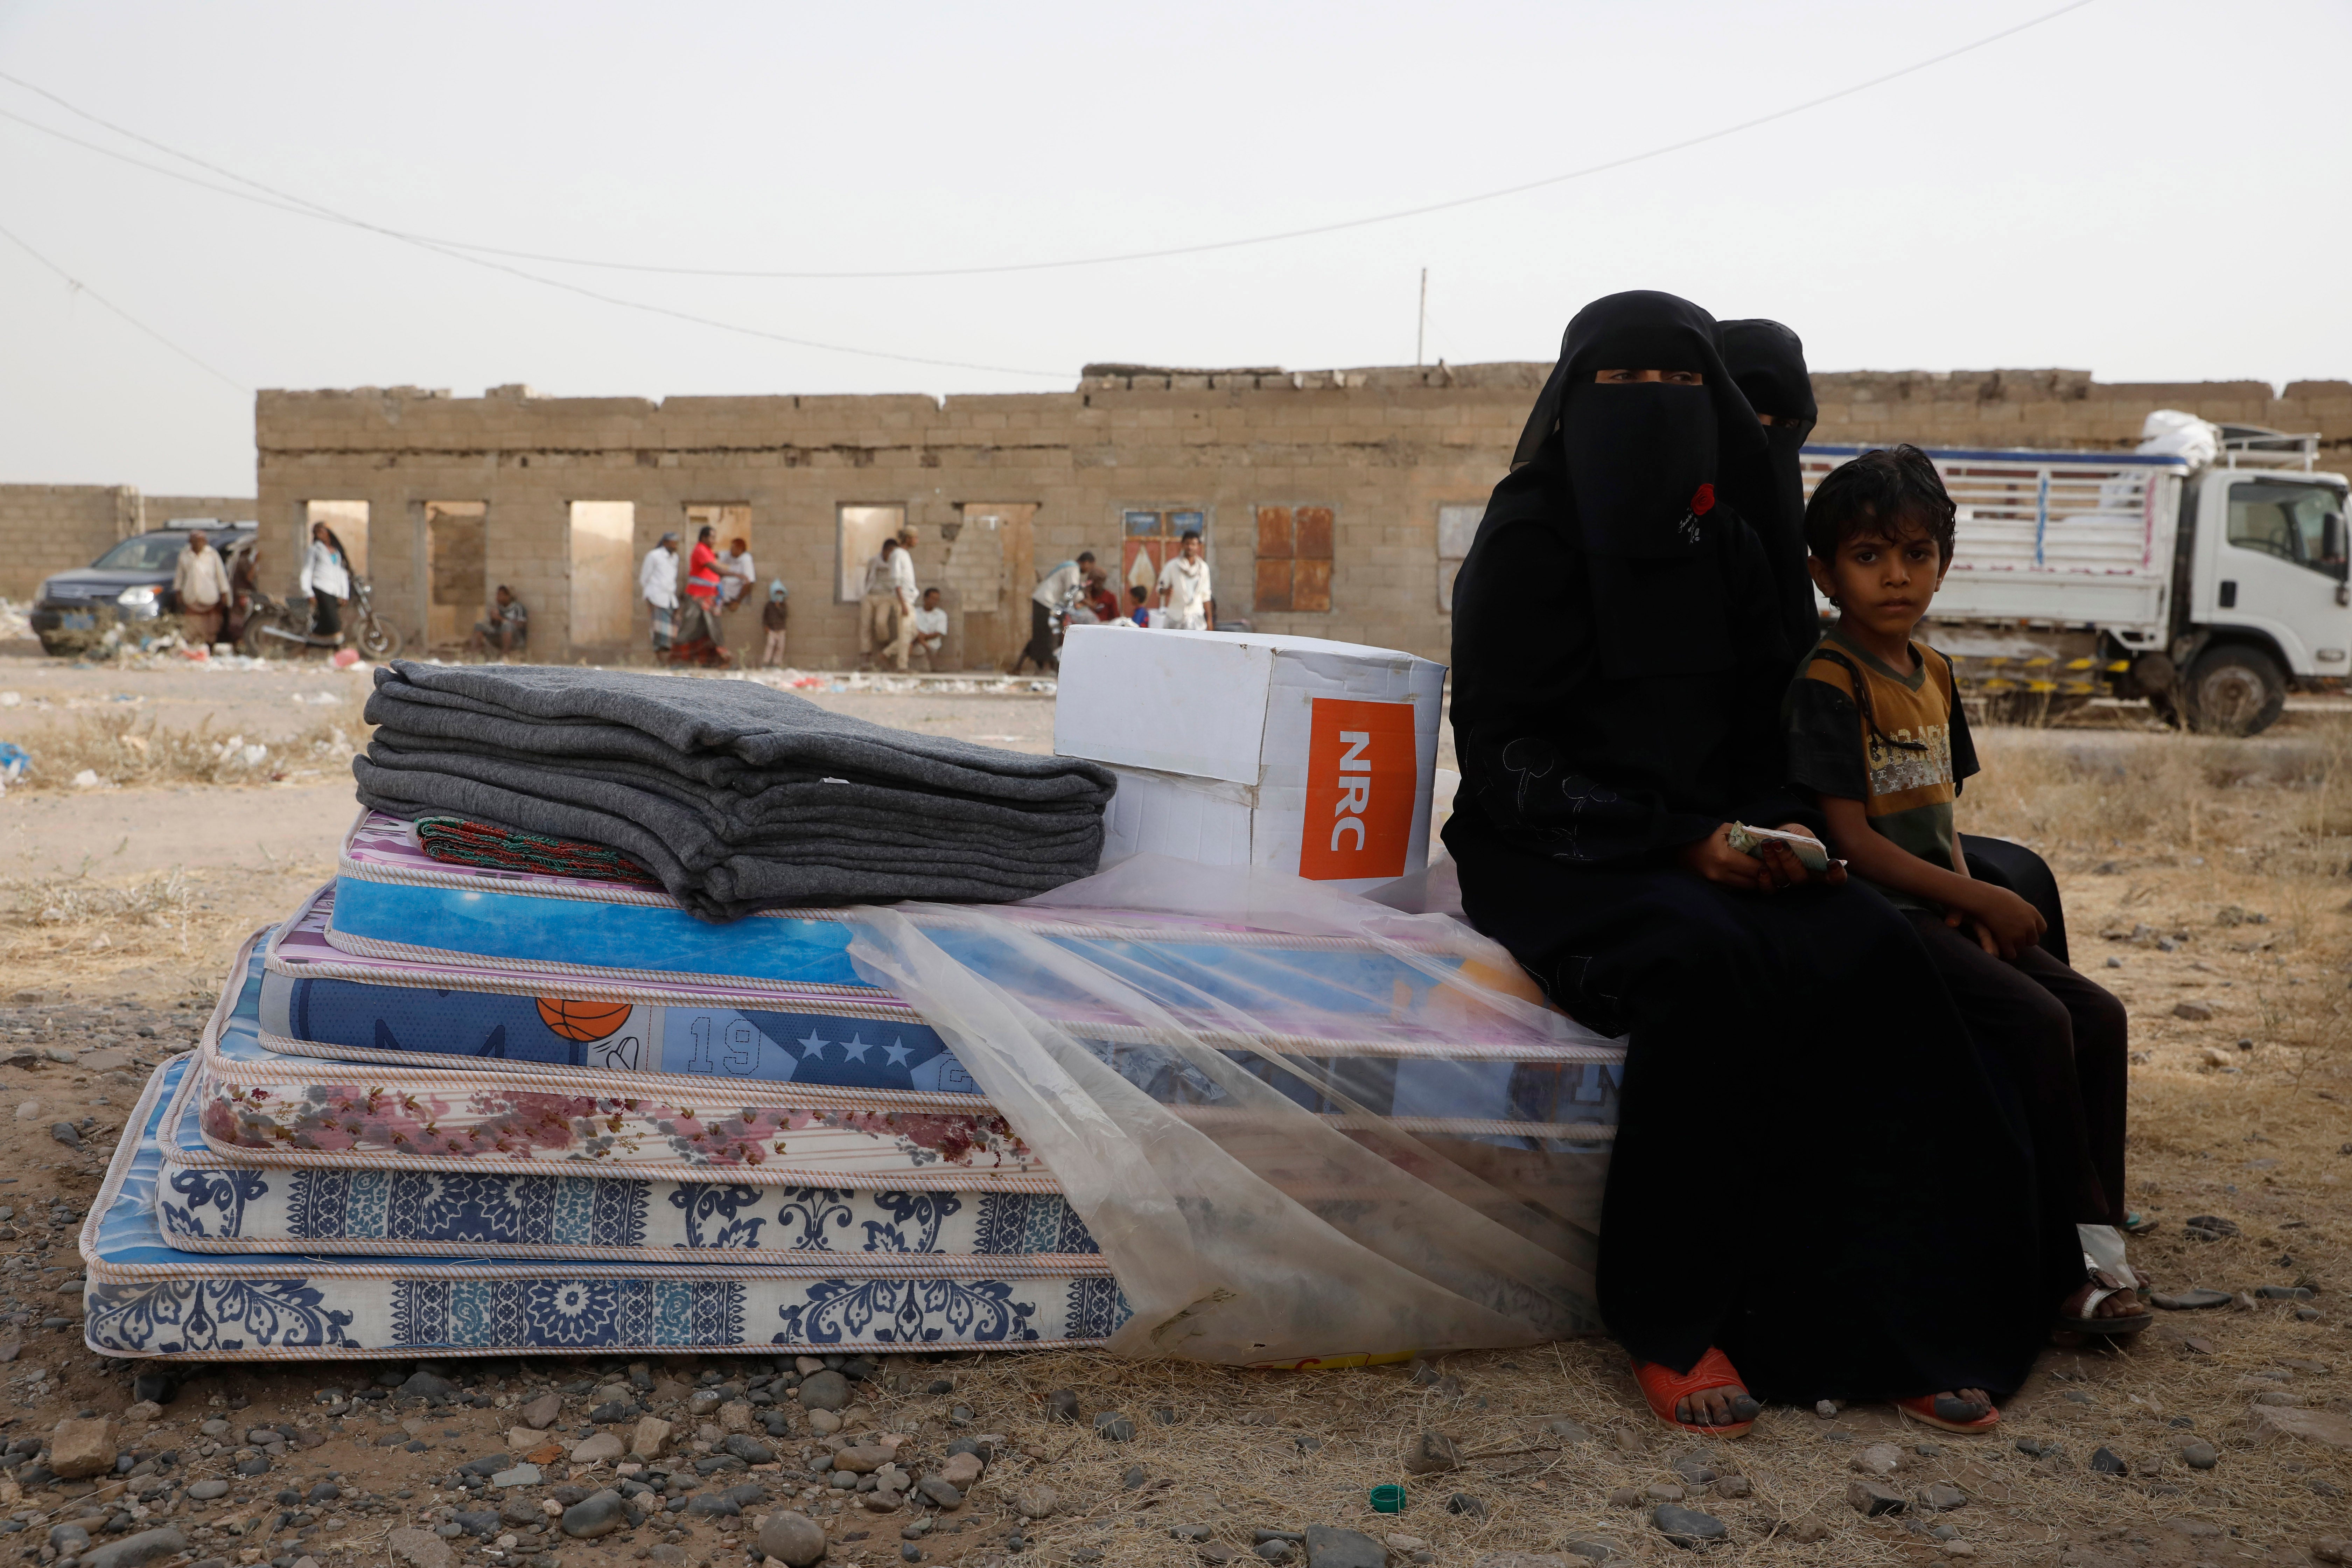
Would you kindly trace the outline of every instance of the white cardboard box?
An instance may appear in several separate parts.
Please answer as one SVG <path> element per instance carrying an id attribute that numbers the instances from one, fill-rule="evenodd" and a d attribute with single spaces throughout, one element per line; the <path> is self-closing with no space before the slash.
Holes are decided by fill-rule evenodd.
<path id="1" fill-rule="evenodd" d="M 1360 891 L 1426 868 L 1444 667 L 1408 653 L 1307 637 L 1076 626 L 1065 637 L 1055 714 L 1055 752 L 1109 764 L 1120 778 L 1107 820 L 1106 863 L 1147 851 L 1212 865 L 1258 864 Z"/>

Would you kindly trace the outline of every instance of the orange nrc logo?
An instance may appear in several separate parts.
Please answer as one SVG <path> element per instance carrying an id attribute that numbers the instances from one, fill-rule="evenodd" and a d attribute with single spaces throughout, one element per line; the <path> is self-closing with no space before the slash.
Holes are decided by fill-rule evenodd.
<path id="1" fill-rule="evenodd" d="M 1307 795 L 1300 847 L 1299 875 L 1311 879 L 1388 879 L 1402 875 L 1410 838 L 1417 777 L 1412 703 L 1315 699 L 1312 704 Z"/>

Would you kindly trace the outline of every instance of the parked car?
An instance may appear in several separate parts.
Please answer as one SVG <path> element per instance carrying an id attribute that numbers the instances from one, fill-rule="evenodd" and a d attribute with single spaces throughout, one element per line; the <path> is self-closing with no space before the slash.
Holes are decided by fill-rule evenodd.
<path id="1" fill-rule="evenodd" d="M 100 629 L 106 613 L 124 623 L 134 623 L 179 611 L 171 589 L 178 558 L 192 532 L 204 532 L 233 575 L 237 555 L 256 544 L 258 526 L 251 521 L 199 525 L 191 521 L 176 522 L 120 541 L 89 566 L 58 574 L 43 582 L 29 616 L 31 627 L 47 652 L 58 656 L 79 651 L 76 640 L 59 635 Z"/>

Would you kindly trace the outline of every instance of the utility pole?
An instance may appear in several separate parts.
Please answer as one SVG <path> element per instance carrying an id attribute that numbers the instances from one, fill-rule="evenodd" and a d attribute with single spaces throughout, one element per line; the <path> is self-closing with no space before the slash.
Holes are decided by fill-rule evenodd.
<path id="1" fill-rule="evenodd" d="M 1420 289 L 1416 335 L 1416 368 L 1420 368 L 1423 363 L 1425 342 L 1427 282 L 1428 269 L 1424 266 L 1420 271 Z"/>

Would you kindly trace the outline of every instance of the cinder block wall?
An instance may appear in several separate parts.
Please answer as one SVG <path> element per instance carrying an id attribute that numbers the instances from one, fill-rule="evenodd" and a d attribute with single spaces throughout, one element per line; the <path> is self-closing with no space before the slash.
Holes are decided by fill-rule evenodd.
<path id="1" fill-rule="evenodd" d="M 0 485 L 0 595 L 21 602 L 33 598 L 46 575 L 89 564 L 111 544 L 141 530 L 141 495 L 135 488 L 118 486 Z"/>
<path id="2" fill-rule="evenodd" d="M 1399 647 L 1444 659 L 1451 636 L 1435 544 L 1439 507 L 1480 504 L 1502 474 L 1546 364 L 1279 373 L 1124 373 L 1090 375 L 1073 393 L 934 398 L 918 395 L 558 399 L 508 386 L 473 399 L 411 388 L 261 393 L 257 403 L 259 512 L 276 574 L 292 585 L 308 500 L 366 500 L 377 605 L 415 638 L 424 625 L 425 502 L 486 502 L 488 581 L 512 584 L 531 610 L 534 658 L 576 658 L 570 636 L 569 502 L 633 501 L 638 556 L 698 503 L 750 506 L 761 578 L 782 574 L 793 588 L 792 658 L 803 668 L 846 668 L 856 660 L 856 606 L 837 601 L 836 507 L 846 504 L 901 504 L 919 531 L 919 580 L 950 585 L 956 615 L 1000 613 L 1003 625 L 1026 627 L 1028 583 L 1004 583 L 991 605 L 986 576 L 950 563 L 943 531 L 968 504 L 1034 505 L 1034 568 L 1091 550 L 1116 572 L 1124 510 L 1196 509 L 1207 513 L 1220 617 L 1245 617 L 1260 628 Z M 2295 383 L 2275 398 L 2263 383 L 2099 384 L 2079 371 L 1857 373 L 1816 376 L 1822 442 L 1904 439 L 1941 446 L 2128 447 L 2152 408 L 2180 407 L 2213 419 L 2322 432 L 2338 457 L 2352 453 L 2352 383 Z M 1331 609 L 1312 614 L 1254 609 L 1257 507 L 1328 506 L 1335 512 Z M 738 649 L 758 647 L 756 598 L 729 622 Z M 632 643 L 645 647 L 646 612 L 636 605 Z"/>

